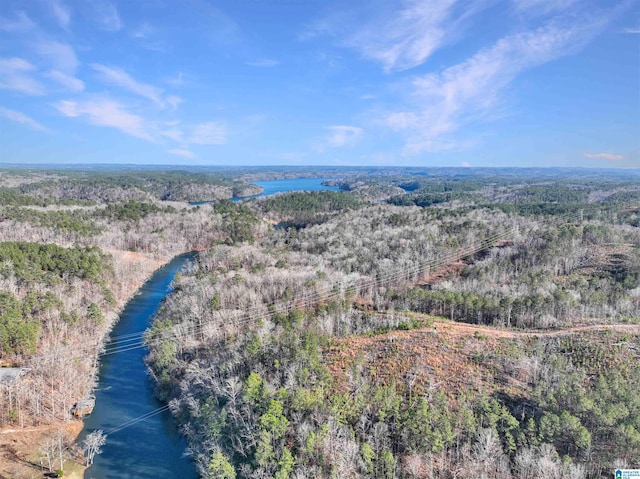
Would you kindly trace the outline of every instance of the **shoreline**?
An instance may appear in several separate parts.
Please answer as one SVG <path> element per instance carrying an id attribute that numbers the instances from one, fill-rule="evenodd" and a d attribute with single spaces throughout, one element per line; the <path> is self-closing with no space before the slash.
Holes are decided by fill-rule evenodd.
<path id="1" fill-rule="evenodd" d="M 70 444 L 69 449 L 76 449 L 78 438 L 84 427 L 84 420 L 78 419 L 71 419 L 66 421 L 56 421 L 49 424 L 38 426 L 29 426 L 24 428 L 9 426 L 0 430 L 0 478 L 9 477 L 13 479 L 31 479 L 36 472 L 40 473 L 44 472 L 38 460 L 42 447 L 52 432 L 63 430 L 69 435 L 68 440 Z M 135 297 L 139 290 L 152 275 L 156 271 L 170 262 L 172 258 L 185 253 L 177 253 L 173 256 L 157 259 L 140 252 L 113 249 L 109 248 L 101 250 L 113 257 L 114 268 L 116 261 L 122 267 L 140 268 L 144 274 L 128 275 L 124 271 L 120 272 L 119 282 L 122 287 L 119 291 L 118 306 L 117 312 L 111 313 L 112 317 L 109 327 L 104 333 L 93 353 L 98 355 L 129 301 Z M 64 462 L 71 468 L 68 474 L 65 467 L 65 477 L 73 479 L 82 479 L 87 468 L 81 458 L 73 457 Z M 96 384 L 98 368 L 97 367 L 91 383 Z"/>

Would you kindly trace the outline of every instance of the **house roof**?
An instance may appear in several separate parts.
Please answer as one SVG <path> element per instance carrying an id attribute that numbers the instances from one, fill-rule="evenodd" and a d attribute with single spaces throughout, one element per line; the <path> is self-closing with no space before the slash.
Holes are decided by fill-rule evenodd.
<path id="1" fill-rule="evenodd" d="M 5 385 L 10 385 L 14 383 L 24 374 L 30 369 L 26 368 L 10 368 L 0 367 L 0 384 Z"/>

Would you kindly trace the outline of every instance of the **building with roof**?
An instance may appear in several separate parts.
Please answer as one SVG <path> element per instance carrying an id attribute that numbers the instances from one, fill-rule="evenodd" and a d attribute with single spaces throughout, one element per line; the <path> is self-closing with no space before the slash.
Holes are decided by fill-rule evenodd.
<path id="1" fill-rule="evenodd" d="M 25 374 L 29 371 L 29 368 L 18 368 L 0 367 L 0 385 L 10 386 L 14 384 Z"/>

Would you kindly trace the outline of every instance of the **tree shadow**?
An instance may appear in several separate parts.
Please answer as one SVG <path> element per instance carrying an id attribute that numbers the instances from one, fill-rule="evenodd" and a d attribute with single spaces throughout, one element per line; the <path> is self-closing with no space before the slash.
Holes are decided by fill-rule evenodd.
<path id="1" fill-rule="evenodd" d="M 41 465 L 30 461 L 20 456 L 14 448 L 9 445 L 0 446 L 0 455 L 4 451 L 9 458 L 14 461 L 28 466 L 38 470 L 42 469 Z"/>

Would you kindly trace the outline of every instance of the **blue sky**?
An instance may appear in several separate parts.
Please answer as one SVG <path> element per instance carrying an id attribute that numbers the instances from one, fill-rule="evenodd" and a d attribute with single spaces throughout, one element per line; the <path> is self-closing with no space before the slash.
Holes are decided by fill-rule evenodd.
<path id="1" fill-rule="evenodd" d="M 351 0 L 347 1 L 305 0 L 1 0 L 0 5 L 0 163 L 105 163 L 267 165 L 562 166 L 590 167 L 640 167 L 640 0 Z"/>

